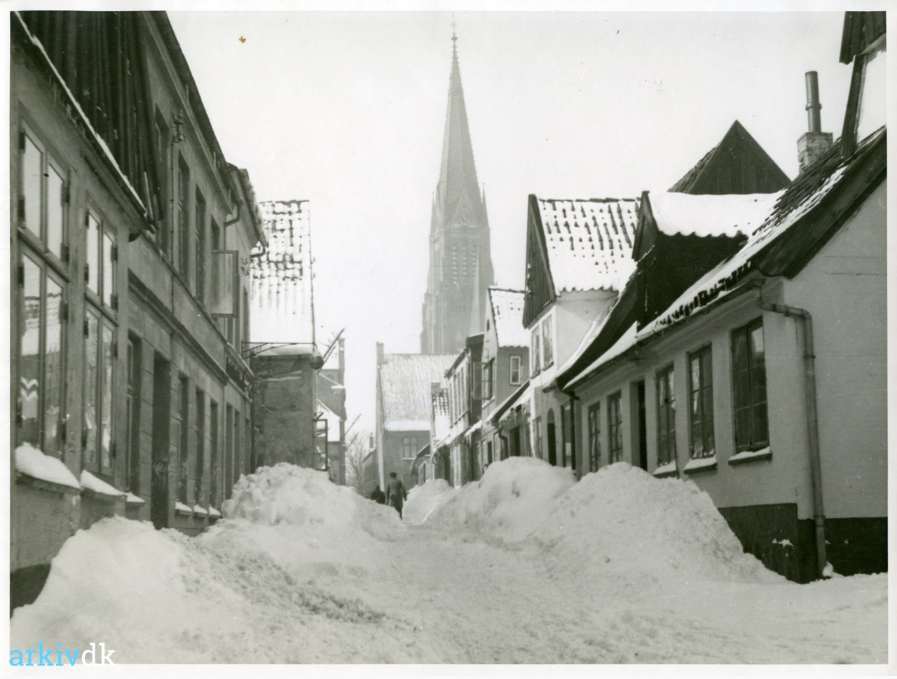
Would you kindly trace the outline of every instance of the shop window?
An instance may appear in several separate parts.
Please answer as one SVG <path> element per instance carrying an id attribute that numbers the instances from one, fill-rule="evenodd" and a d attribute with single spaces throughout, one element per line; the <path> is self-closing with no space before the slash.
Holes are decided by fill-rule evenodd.
<path id="1" fill-rule="evenodd" d="M 115 330 L 98 310 L 89 304 L 86 311 L 85 328 L 85 372 L 82 443 L 84 468 L 109 477 L 113 474 L 114 445 L 112 407 L 113 381 L 113 362 L 115 358 Z"/>

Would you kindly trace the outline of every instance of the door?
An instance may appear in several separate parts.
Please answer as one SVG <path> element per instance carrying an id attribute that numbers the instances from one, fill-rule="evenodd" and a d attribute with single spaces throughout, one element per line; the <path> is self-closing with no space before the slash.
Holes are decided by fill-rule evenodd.
<path id="1" fill-rule="evenodd" d="M 169 457 L 171 382 L 170 363 L 158 353 L 154 356 L 153 389 L 153 414 L 151 496 L 151 520 L 156 528 L 168 527 L 169 517 Z"/>
<path id="2" fill-rule="evenodd" d="M 547 429 L 548 461 L 550 465 L 556 465 L 557 460 L 556 439 L 556 428 L 553 410 L 549 410 L 547 417 Z"/>
<path id="3" fill-rule="evenodd" d="M 646 418 L 645 395 L 645 382 L 642 380 L 636 383 L 637 399 L 638 424 L 637 435 L 638 466 L 645 470 L 648 468 L 647 457 Z"/>

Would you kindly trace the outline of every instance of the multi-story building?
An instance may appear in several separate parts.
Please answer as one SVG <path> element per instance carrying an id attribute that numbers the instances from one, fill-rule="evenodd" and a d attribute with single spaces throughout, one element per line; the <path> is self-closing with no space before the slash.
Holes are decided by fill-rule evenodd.
<path id="1" fill-rule="evenodd" d="M 449 463 L 451 474 L 446 478 L 454 487 L 478 479 L 481 473 L 481 466 L 479 461 L 482 391 L 481 393 L 483 334 L 478 334 L 467 337 L 465 347 L 454 359 L 444 374 L 444 383 L 448 399 L 449 427 L 445 437 L 438 443 L 448 449 Z"/>
<path id="2" fill-rule="evenodd" d="M 13 277 L 11 391 L 13 418 L 11 581 L 14 605 L 30 600 L 40 589 L 51 559 L 68 535 L 103 516 L 122 514 L 194 533 L 214 518 L 231 484 L 249 464 L 249 371 L 238 350 L 222 331 L 220 317 L 244 325 L 239 309 L 240 262 L 259 239 L 248 177 L 226 163 L 182 51 L 165 13 L 24 12 L 11 15 L 11 252 Z M 216 248 L 229 226 L 235 237 L 229 254 Z M 217 286 L 216 271 L 234 284 Z"/>
<path id="3" fill-rule="evenodd" d="M 673 194 L 644 195 L 635 250 L 638 266 L 630 302 L 625 293 L 580 359 L 557 376 L 557 387 L 575 398 L 584 424 L 577 435 L 592 469 L 620 460 L 643 466 L 655 475 L 689 478 L 709 494 L 747 550 L 788 577 L 802 582 L 834 571 L 844 574 L 887 570 L 886 394 L 885 265 L 885 22 L 883 13 L 847 13 L 840 60 L 853 65 L 853 78 L 841 137 L 834 145 L 821 129 L 815 72 L 807 74 L 809 130 L 798 142 L 801 173 L 786 189 L 771 195 L 688 196 Z M 696 255 L 706 266 L 697 267 L 690 278 L 672 276 L 682 285 L 672 300 L 659 295 L 673 265 Z M 656 246 L 664 250 L 657 258 L 649 255 Z M 693 237 L 703 236 L 696 253 Z"/>

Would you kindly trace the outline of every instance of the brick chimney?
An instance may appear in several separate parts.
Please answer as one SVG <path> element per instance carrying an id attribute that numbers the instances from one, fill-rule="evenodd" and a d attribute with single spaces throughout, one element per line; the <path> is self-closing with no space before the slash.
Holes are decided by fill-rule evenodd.
<path id="1" fill-rule="evenodd" d="M 806 95 L 807 101 L 806 109 L 808 117 L 808 131 L 801 136 L 798 141 L 798 150 L 800 171 L 801 175 L 820 158 L 828 152 L 832 146 L 833 140 L 832 133 L 821 132 L 821 123 L 818 80 L 817 72 L 811 70 L 805 74 Z"/>

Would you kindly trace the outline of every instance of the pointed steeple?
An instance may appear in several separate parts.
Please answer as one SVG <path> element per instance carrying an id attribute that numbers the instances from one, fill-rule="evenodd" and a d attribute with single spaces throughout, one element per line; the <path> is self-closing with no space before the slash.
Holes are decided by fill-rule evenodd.
<path id="1" fill-rule="evenodd" d="M 475 165 L 458 58 L 457 42 L 458 38 L 453 27 L 452 40 L 452 60 L 449 83 L 449 89 L 437 196 L 442 215 L 446 222 L 457 220 L 478 220 L 481 209 L 479 186 Z"/>

